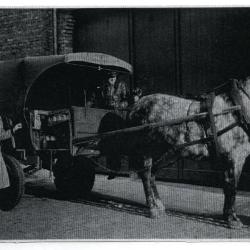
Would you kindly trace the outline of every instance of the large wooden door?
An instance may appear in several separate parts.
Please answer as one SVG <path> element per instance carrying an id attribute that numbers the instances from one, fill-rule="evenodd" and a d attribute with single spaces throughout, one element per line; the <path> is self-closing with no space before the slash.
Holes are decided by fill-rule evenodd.
<path id="1" fill-rule="evenodd" d="M 76 22 L 74 51 L 91 51 L 107 53 L 128 61 L 133 64 L 135 71 L 134 79 L 135 85 L 143 87 L 146 93 L 158 92 L 176 94 L 189 94 L 198 95 L 222 83 L 230 78 L 241 78 L 250 75 L 250 8 L 212 8 L 196 9 L 117 9 L 77 10 L 76 15 Z M 212 170 L 209 163 L 197 163 L 190 161 L 186 161 L 161 173 L 161 176 L 171 176 L 174 180 L 187 181 L 195 181 L 208 184 L 216 185 L 220 184 L 221 176 L 216 171 Z M 249 182 L 250 174 L 245 174 L 245 179 Z"/>
<path id="2" fill-rule="evenodd" d="M 74 42 L 74 51 L 84 51 L 106 53 L 115 56 L 124 60 L 129 61 L 129 34 L 128 11 L 126 10 L 95 9 L 89 10 L 83 10 L 76 12 L 76 22 Z"/>
<path id="3" fill-rule="evenodd" d="M 212 88 L 221 84 L 231 78 L 243 78 L 250 74 L 250 63 L 249 59 L 250 55 L 250 18 L 250 9 L 223 9 L 183 9 L 179 10 L 180 30 L 179 28 L 180 38 L 180 63 L 181 83 L 183 94 L 189 93 L 197 95 Z M 180 176 L 181 180 L 190 180 L 215 185 L 220 185 L 222 177 L 217 171 L 213 170 L 208 162 L 203 163 L 199 163 L 192 161 L 185 161 Z M 250 180 L 250 175 L 245 172 L 242 177 L 241 183 L 242 187 L 246 182 Z"/>
<path id="4" fill-rule="evenodd" d="M 224 82 L 230 78 L 238 78 L 245 77 L 250 74 L 249 69 L 250 63 L 249 59 L 250 53 L 250 35 L 249 31 L 250 27 L 250 10 L 242 8 L 240 9 L 235 8 L 225 9 L 221 8 L 219 9 L 184 9 L 180 10 L 180 43 L 182 86 L 184 93 L 193 92 L 191 93 L 198 94 L 207 90 Z"/>
<path id="5" fill-rule="evenodd" d="M 136 83 L 139 85 L 145 85 L 147 92 L 151 93 L 156 92 L 161 92 L 177 94 L 176 75 L 175 39 L 174 35 L 175 31 L 174 15 L 175 13 L 173 9 L 155 9 L 153 10 L 133 10 L 134 24 L 133 31 L 134 29 L 134 59 Z"/>

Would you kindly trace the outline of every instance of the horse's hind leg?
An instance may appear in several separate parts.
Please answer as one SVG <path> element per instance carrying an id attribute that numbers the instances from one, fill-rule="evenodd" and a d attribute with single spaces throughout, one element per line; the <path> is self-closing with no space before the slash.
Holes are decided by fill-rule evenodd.
<path id="1" fill-rule="evenodd" d="M 145 194 L 146 198 L 147 205 L 149 206 L 150 213 L 150 217 L 152 218 L 156 218 L 160 216 L 161 212 L 157 205 L 156 204 L 155 200 L 155 196 L 151 183 L 151 174 L 152 162 L 152 158 L 148 157 L 149 158 L 144 158 L 144 160 L 143 162 L 145 170 L 141 171 L 138 173 L 140 177 L 142 180 Z"/>
<path id="2" fill-rule="evenodd" d="M 238 162 L 235 164 L 230 164 L 230 166 L 225 170 L 224 175 L 224 195 L 225 197 L 224 202 L 223 215 L 230 228 L 238 228 L 243 226 L 241 225 L 243 225 L 238 217 L 237 217 L 235 208 L 236 192 L 237 186 L 244 162 L 242 163 Z"/>

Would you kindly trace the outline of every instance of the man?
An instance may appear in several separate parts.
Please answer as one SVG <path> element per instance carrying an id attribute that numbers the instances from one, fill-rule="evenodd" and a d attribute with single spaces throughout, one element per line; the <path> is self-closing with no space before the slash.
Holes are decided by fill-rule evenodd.
<path id="1" fill-rule="evenodd" d="M 129 92 L 127 85 L 124 81 L 119 81 L 118 78 L 118 73 L 113 71 L 107 74 L 107 79 L 104 84 L 102 88 L 102 96 L 104 100 L 104 104 L 105 108 L 119 109 L 123 109 L 127 108 L 128 104 L 128 100 Z"/>
<path id="2" fill-rule="evenodd" d="M 101 94 L 103 101 L 103 108 L 110 109 L 124 109 L 128 107 L 128 103 L 129 91 L 126 83 L 125 82 L 118 79 L 118 73 L 113 71 L 107 73 L 107 77 L 102 87 Z M 120 156 L 112 155 L 107 156 L 107 163 L 110 168 L 114 171 L 119 171 L 121 167 L 121 160 Z M 107 123 L 112 122 L 113 129 L 117 126 L 113 124 L 117 122 L 113 119 L 110 121 Z M 115 174 L 111 173 L 108 178 L 110 180 L 114 178 L 115 178 Z M 117 124 L 118 128 L 116 129 L 119 129 L 119 124 Z"/>

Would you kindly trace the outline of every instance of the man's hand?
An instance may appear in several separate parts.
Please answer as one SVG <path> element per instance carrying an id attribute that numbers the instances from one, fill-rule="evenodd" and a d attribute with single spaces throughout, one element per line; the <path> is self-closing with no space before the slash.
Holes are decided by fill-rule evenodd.
<path id="1" fill-rule="evenodd" d="M 14 134 L 17 130 L 18 130 L 22 128 L 22 124 L 20 123 L 19 123 L 15 125 L 12 130 Z"/>

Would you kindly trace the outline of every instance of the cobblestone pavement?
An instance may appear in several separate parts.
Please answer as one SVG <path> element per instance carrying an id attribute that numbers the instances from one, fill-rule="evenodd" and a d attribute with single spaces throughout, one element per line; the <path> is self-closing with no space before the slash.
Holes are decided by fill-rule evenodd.
<path id="1" fill-rule="evenodd" d="M 43 171 L 29 179 L 26 188 L 26 193 L 18 206 L 13 210 L 9 212 L 0 211 L 1 222 L 0 227 L 0 240 L 68 239 L 89 240 L 129 239 L 140 240 L 166 240 L 173 239 L 177 240 L 214 239 L 250 239 L 250 192 L 240 192 L 237 197 L 237 207 L 238 213 L 245 226 L 241 229 L 228 229 L 221 218 L 223 203 L 223 195 L 220 189 L 183 184 L 158 182 L 159 191 L 166 208 L 166 213 L 162 218 L 152 220 L 148 216 L 148 211 L 145 205 L 145 200 L 142 185 L 139 180 L 121 177 L 108 181 L 106 176 L 97 175 L 95 184 L 91 197 L 87 199 L 65 200 L 60 197 L 46 171 Z"/>

